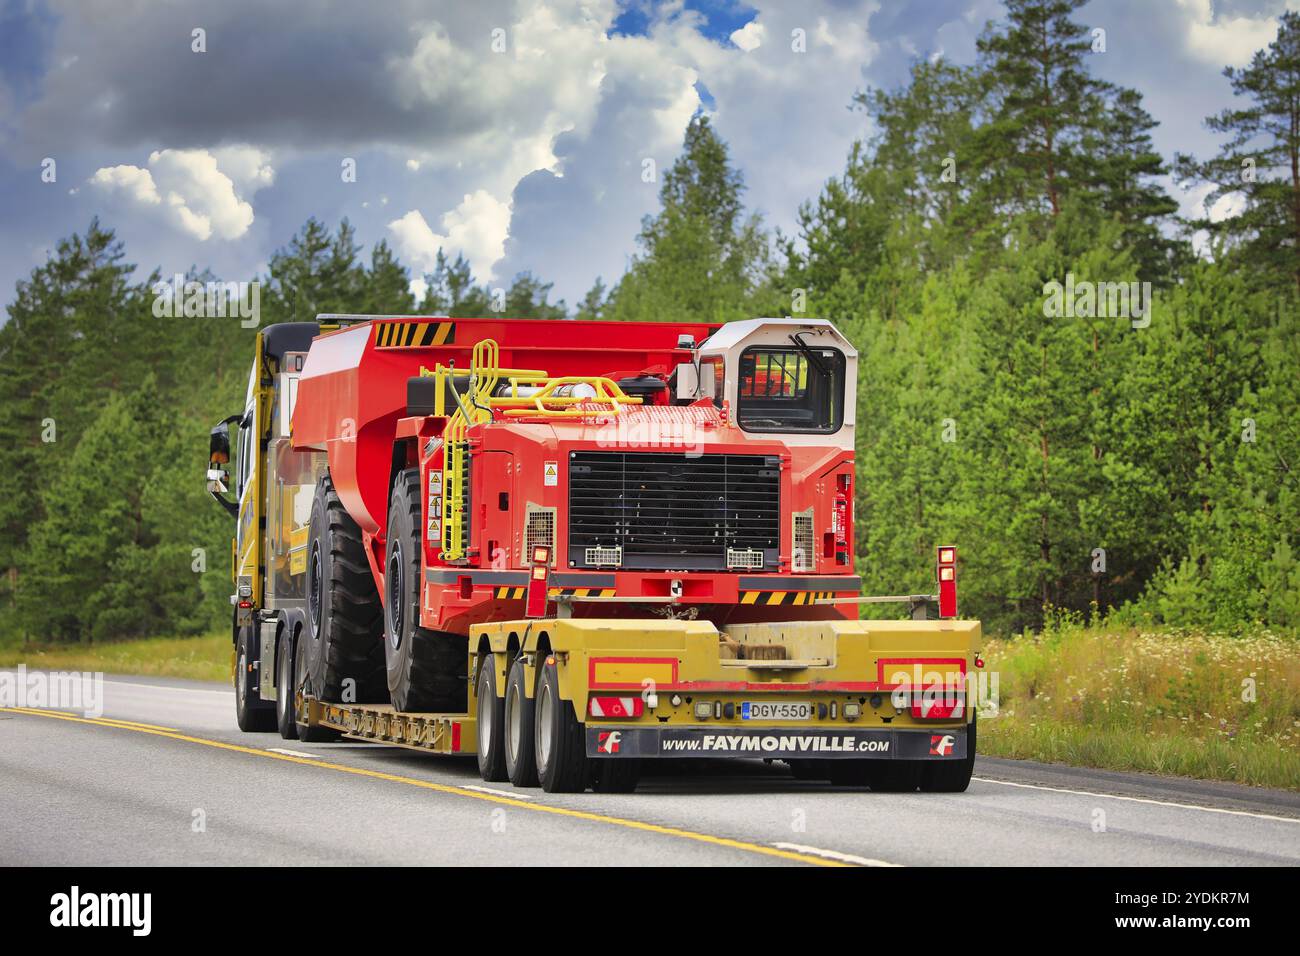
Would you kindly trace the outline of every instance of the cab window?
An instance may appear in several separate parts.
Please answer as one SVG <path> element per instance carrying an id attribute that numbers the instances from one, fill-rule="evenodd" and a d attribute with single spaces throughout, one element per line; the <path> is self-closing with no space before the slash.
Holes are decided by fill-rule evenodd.
<path id="1" fill-rule="evenodd" d="M 745 350 L 739 358 L 738 423 L 743 430 L 755 432 L 798 432 L 827 433 L 837 431 L 842 424 L 845 363 L 843 353 L 837 349 L 821 347 L 811 348 L 756 346 Z"/>

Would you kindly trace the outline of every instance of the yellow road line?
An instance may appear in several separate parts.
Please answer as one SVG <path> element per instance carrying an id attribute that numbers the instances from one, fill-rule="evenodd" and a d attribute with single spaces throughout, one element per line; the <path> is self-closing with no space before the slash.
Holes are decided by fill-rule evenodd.
<path id="1" fill-rule="evenodd" d="M 79 717 L 55 712 L 13 707 L 2 710 L 23 714 L 149 734 L 234 752 L 414 786 L 420 788 L 568 818 L 606 824 L 809 864 L 823 866 L 845 866 L 843 862 L 813 855 L 699 832 L 585 811 L 528 802 L 518 798 L 496 795 L 445 784 L 309 758 L 298 757 L 174 732 Z"/>

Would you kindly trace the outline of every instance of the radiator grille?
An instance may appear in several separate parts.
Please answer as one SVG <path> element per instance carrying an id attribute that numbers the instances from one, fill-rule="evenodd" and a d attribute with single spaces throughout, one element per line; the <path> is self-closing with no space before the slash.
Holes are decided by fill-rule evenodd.
<path id="1" fill-rule="evenodd" d="M 621 548 L 624 569 L 677 570 L 728 570 L 730 552 L 762 552 L 762 568 L 776 568 L 779 562 L 780 530 L 780 462 L 778 457 L 755 455 L 688 455 L 664 453 L 572 452 L 569 463 L 569 508 L 568 549 L 570 566 L 587 567 L 587 549 Z M 757 562 L 749 561 L 746 569 L 759 569 Z"/>

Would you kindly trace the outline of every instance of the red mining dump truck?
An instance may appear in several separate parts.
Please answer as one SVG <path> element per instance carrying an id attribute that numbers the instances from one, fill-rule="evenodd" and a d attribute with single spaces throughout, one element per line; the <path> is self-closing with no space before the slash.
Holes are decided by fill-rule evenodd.
<path id="1" fill-rule="evenodd" d="M 966 689 L 979 659 L 979 622 L 955 620 L 955 551 L 940 548 L 940 619 L 926 619 L 926 596 L 917 596 L 911 620 L 859 620 L 853 532 L 856 350 L 827 320 L 754 319 L 725 325 L 321 315 L 318 322 L 273 325 L 260 332 L 244 409 L 213 429 L 208 490 L 235 516 L 233 630 L 238 723 L 307 739 L 337 734 L 446 753 L 476 754 L 483 779 L 555 791 L 632 789 L 646 760 L 668 757 L 761 758 L 786 762 L 798 776 L 890 790 L 964 791 L 975 753 L 975 716 Z M 229 498 L 230 425 L 238 424 L 235 495 Z"/>

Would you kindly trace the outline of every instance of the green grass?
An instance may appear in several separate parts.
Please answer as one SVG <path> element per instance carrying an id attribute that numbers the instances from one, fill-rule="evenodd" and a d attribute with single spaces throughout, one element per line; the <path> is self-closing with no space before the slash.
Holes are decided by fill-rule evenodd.
<path id="1" fill-rule="evenodd" d="M 195 637 L 139 639 L 88 645 L 0 645 L 0 667 L 12 667 L 22 664 L 32 668 L 175 677 L 227 682 L 230 678 L 232 644 L 228 634 Z"/>
<path id="2" fill-rule="evenodd" d="M 1300 641 L 1262 631 L 1248 636 L 1223 636 L 1177 629 L 1089 628 L 1070 626 L 1035 636 L 985 640 L 986 669 L 999 675 L 998 716 L 981 720 L 979 750 L 985 754 L 1110 769 L 1213 779 L 1300 791 Z"/>

